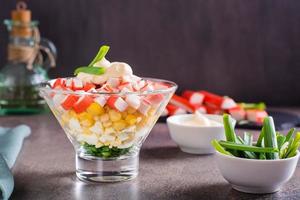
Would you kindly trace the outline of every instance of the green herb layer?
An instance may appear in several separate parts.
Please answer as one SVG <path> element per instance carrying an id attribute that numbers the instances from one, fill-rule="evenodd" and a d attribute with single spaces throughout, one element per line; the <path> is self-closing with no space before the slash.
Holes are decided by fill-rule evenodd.
<path id="1" fill-rule="evenodd" d="M 118 157 L 127 153 L 128 153 L 131 148 L 132 147 L 122 149 L 115 147 L 110 148 L 109 146 L 104 146 L 97 148 L 96 149 L 95 145 L 92 145 L 85 143 L 84 142 L 83 146 L 87 153 L 93 156 L 107 158 Z"/>

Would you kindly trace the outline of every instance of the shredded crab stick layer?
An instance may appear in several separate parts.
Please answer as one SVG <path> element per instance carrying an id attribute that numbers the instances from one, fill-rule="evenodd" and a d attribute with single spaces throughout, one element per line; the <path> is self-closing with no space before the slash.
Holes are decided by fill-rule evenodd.
<path id="1" fill-rule="evenodd" d="M 166 98 L 170 98 L 165 94 L 152 91 L 163 90 L 172 87 L 165 83 L 160 83 L 156 81 L 151 81 L 151 79 L 143 79 L 134 75 L 132 69 L 128 64 L 121 62 L 110 62 L 104 57 L 108 50 L 108 46 L 103 46 L 98 53 L 98 60 L 94 59 L 90 65 L 77 68 L 75 71 L 75 77 L 69 78 L 57 78 L 51 84 L 52 91 L 50 96 L 54 106 L 50 106 L 56 116 L 68 134 L 82 144 L 99 148 L 105 146 L 122 149 L 131 147 L 145 133 L 144 129 L 154 123 L 153 117 L 158 118 L 159 113 L 155 112 Z"/>

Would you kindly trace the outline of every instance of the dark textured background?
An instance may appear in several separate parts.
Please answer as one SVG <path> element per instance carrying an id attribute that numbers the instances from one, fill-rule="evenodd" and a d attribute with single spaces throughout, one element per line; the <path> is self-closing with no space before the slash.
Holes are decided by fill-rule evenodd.
<path id="1" fill-rule="evenodd" d="M 298 79 L 300 75 L 300 0 L 232 0 L 228 1 L 214 0 L 81 0 L 64 1 L 60 0 L 27 0 L 29 6 L 32 10 L 34 19 L 40 20 L 40 29 L 43 36 L 52 40 L 56 45 L 59 51 L 57 68 L 50 72 L 52 77 L 70 75 L 76 66 L 89 63 L 101 44 L 107 44 L 112 47 L 107 59 L 114 61 L 124 61 L 130 64 L 137 75 L 169 79 L 178 83 L 180 91 L 187 88 L 194 89 L 205 89 L 222 94 L 226 94 L 240 101 L 265 101 L 270 105 L 300 105 L 300 85 Z M 7 36 L 4 24 L 0 28 L 0 67 L 5 63 Z M 0 0 L 0 21 L 8 17 L 16 1 Z"/>

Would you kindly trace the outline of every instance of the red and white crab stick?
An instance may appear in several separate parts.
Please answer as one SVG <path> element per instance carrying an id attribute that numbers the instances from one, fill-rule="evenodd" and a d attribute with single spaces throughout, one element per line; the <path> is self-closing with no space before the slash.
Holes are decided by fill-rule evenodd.
<path id="1" fill-rule="evenodd" d="M 202 114 L 206 114 L 207 112 L 207 110 L 205 106 L 203 105 L 201 105 L 197 104 L 199 105 L 194 105 L 195 111 L 197 111 L 201 113 Z"/>
<path id="2" fill-rule="evenodd" d="M 190 103 L 188 100 L 175 94 L 174 94 L 171 99 L 170 102 L 172 104 L 187 111 L 187 112 L 194 113 L 195 111 L 195 107 L 191 104 Z"/>
<path id="3" fill-rule="evenodd" d="M 166 117 L 169 116 L 169 111 L 167 109 L 166 107 L 160 116 L 162 117 Z"/>
<path id="4" fill-rule="evenodd" d="M 239 106 L 237 106 L 237 107 L 229 109 L 228 108 L 228 112 L 234 119 L 238 121 L 245 120 L 246 118 L 246 111 L 242 108 Z"/>
<path id="5" fill-rule="evenodd" d="M 252 121 L 250 122 L 263 123 L 264 118 L 268 116 L 267 112 L 263 110 L 246 110 L 246 114 L 247 120 Z"/>
<path id="6" fill-rule="evenodd" d="M 200 105 L 202 104 L 204 99 L 204 95 L 202 93 L 194 91 L 188 90 L 187 90 L 182 93 L 182 97 L 186 98 L 189 102 L 190 103 L 194 105 Z"/>
<path id="7" fill-rule="evenodd" d="M 166 107 L 167 111 L 169 116 L 182 114 L 186 114 L 186 111 L 183 109 L 174 105 L 170 104 L 169 103 Z"/>
<path id="8" fill-rule="evenodd" d="M 223 114 L 223 110 L 211 104 L 206 104 L 208 105 L 205 105 L 206 110 L 208 114 L 217 114 L 218 115 Z"/>
<path id="9" fill-rule="evenodd" d="M 233 99 L 232 99 L 228 97 L 224 97 L 205 91 L 200 91 L 204 96 L 204 103 L 213 105 L 220 109 L 225 110 L 233 108 L 237 106 Z"/>

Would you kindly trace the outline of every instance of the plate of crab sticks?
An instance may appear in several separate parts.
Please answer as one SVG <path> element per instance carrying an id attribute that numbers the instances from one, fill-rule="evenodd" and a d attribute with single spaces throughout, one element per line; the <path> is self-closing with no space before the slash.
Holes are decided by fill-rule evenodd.
<path id="1" fill-rule="evenodd" d="M 269 115 L 272 115 L 277 124 L 276 128 L 280 130 L 296 126 L 300 124 L 300 120 L 299 116 L 287 112 L 271 110 L 267 110 L 266 105 L 264 102 L 253 103 L 237 102 L 233 99 L 227 96 L 223 96 L 207 91 L 203 90 L 197 91 L 190 90 L 186 90 L 180 95 L 174 94 L 162 115 L 159 121 L 164 122 L 168 116 L 190 113 L 197 111 L 204 114 L 221 114 L 227 113 L 231 115 L 237 122 L 237 128 L 256 129 L 261 129 L 263 123 L 263 119 Z"/>

